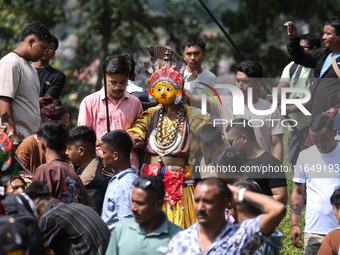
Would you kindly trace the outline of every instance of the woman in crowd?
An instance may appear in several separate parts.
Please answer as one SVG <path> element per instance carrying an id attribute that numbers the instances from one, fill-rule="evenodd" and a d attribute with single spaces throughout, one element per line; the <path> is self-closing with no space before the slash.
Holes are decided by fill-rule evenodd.
<path id="1" fill-rule="evenodd" d="M 21 193 L 25 191 L 27 185 L 26 184 L 24 180 L 19 176 L 5 175 L 7 176 L 2 177 L 2 179 L 0 181 L 0 186 L 3 186 L 5 189 L 5 193 L 8 194 L 12 193 L 13 194 L 17 193 Z"/>

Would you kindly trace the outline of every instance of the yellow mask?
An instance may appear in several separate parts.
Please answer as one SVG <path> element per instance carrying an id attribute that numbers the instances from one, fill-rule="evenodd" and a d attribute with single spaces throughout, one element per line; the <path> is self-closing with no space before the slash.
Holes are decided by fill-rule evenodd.
<path id="1" fill-rule="evenodd" d="M 183 86 L 184 80 L 180 73 L 172 68 L 165 67 L 156 70 L 152 75 L 148 81 L 148 90 L 149 100 L 152 104 L 157 102 L 161 104 L 169 105 L 173 104 L 178 104 L 182 101 Z"/>
<path id="2" fill-rule="evenodd" d="M 170 82 L 166 81 L 160 81 L 151 89 L 151 93 L 160 104 L 168 105 L 173 104 L 176 98 L 180 94 L 179 90 L 176 90 L 175 88 Z"/>

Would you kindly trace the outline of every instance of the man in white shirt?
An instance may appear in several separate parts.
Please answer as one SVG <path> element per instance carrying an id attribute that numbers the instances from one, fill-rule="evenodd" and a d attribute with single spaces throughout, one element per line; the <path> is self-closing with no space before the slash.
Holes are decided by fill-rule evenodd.
<path id="1" fill-rule="evenodd" d="M 51 39 L 51 35 L 49 31 L 44 25 L 37 21 L 35 21 L 25 27 L 21 38 L 20 43 L 16 49 L 9 53 L 0 60 L 0 111 L 2 115 L 7 112 L 15 124 L 16 132 L 10 137 L 14 140 L 17 136 L 17 132 L 22 133 L 26 138 L 38 131 L 41 122 L 39 101 L 40 85 L 39 79 L 36 69 L 28 62 L 33 61 L 38 61 L 48 49 Z M 14 127 L 10 126 L 12 132 Z"/>
<path id="2" fill-rule="evenodd" d="M 216 76 L 211 72 L 201 67 L 202 62 L 205 57 L 205 43 L 202 39 L 194 37 L 190 37 L 184 42 L 182 47 L 184 60 L 186 61 L 187 65 L 186 69 L 183 76 L 185 81 L 184 88 L 188 90 L 193 94 L 200 95 L 205 92 L 197 88 L 200 87 L 199 86 L 204 88 L 199 82 L 204 83 L 212 87 L 215 87 L 216 80 Z"/>
<path id="3" fill-rule="evenodd" d="M 305 195 L 307 190 L 307 201 L 305 219 L 305 235 L 304 240 L 305 250 L 304 254 L 317 254 L 320 246 L 326 234 L 340 226 L 334 214 L 332 206 L 330 202 L 330 198 L 334 191 L 340 184 L 340 171 L 339 167 L 340 149 L 340 145 L 335 141 L 334 136 L 338 133 L 334 127 L 332 119 L 328 116 L 324 115 L 318 115 L 309 123 L 309 133 L 314 145 L 300 153 L 295 169 L 293 180 L 295 183 L 291 198 L 291 227 L 292 225 L 291 238 L 294 245 L 299 248 L 303 246 L 298 242 L 302 242 L 301 235 L 301 230 L 299 227 L 299 222 L 304 203 Z"/>

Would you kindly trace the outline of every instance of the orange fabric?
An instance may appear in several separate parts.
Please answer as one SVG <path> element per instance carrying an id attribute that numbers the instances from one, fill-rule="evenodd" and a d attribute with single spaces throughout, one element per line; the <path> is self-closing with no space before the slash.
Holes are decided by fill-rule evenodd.
<path id="1" fill-rule="evenodd" d="M 39 148 L 39 145 L 34 136 L 35 135 L 31 135 L 22 142 L 18 147 L 16 151 L 16 155 L 17 155 L 19 159 L 26 168 L 33 173 L 35 173 L 36 168 L 45 163 L 41 152 Z"/>

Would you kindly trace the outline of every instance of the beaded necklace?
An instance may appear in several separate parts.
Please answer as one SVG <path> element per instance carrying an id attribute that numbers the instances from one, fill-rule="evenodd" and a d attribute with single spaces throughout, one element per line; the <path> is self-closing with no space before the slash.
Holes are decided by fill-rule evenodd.
<path id="1" fill-rule="evenodd" d="M 165 134 L 162 131 L 162 124 L 164 119 L 165 111 L 164 106 L 161 106 L 160 113 L 158 121 L 157 126 L 151 133 L 149 142 L 151 147 L 158 155 L 163 156 L 169 154 L 178 147 L 182 138 L 180 134 L 179 127 L 183 125 L 184 119 L 184 106 L 182 102 L 181 103 L 180 108 L 176 117 L 175 127 L 172 131 L 168 127 Z M 166 141 L 163 140 L 164 135 L 169 138 Z"/>
<path id="2" fill-rule="evenodd" d="M 162 108 L 161 107 L 159 118 L 157 125 L 157 133 L 156 137 L 162 145 L 165 146 L 172 144 L 174 141 L 176 133 L 179 132 L 179 128 L 180 124 L 182 124 L 184 119 L 183 117 L 184 107 L 182 103 L 181 102 L 180 108 L 176 117 L 176 120 L 174 129 L 171 131 L 170 126 L 166 131 L 166 135 L 168 138 L 169 139 L 165 142 L 163 141 L 162 124 L 164 120 L 165 110 L 163 105 Z"/>

